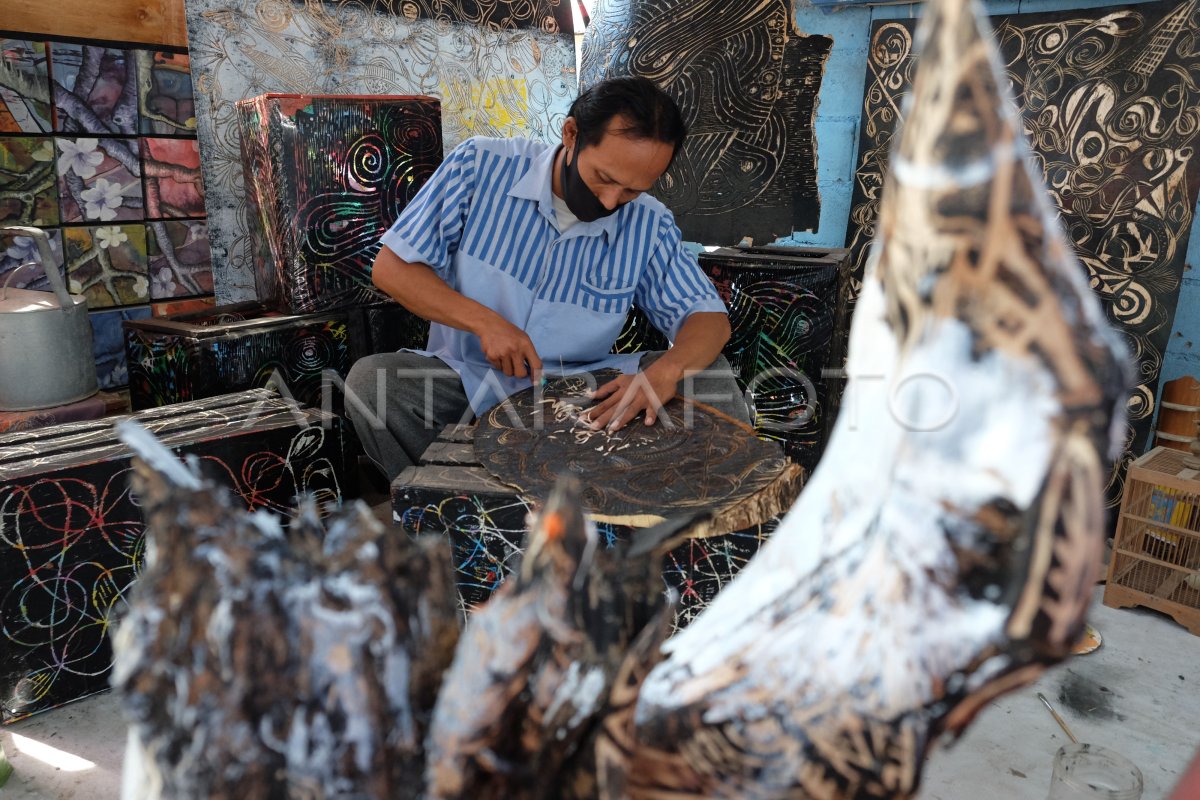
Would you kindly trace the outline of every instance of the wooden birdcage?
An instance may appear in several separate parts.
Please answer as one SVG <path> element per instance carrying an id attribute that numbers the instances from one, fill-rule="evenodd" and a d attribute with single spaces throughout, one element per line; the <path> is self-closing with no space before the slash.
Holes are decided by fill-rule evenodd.
<path id="1" fill-rule="evenodd" d="M 1104 604 L 1112 607 L 1145 606 L 1168 614 L 1195 634 L 1200 635 L 1200 470 L 1185 464 L 1186 453 L 1158 446 L 1134 462 L 1128 471 L 1104 596 Z"/>

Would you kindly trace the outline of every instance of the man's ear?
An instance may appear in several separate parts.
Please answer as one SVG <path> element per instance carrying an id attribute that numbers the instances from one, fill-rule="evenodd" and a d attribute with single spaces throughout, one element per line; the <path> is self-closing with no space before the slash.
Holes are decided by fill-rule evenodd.
<path id="1" fill-rule="evenodd" d="M 574 117 L 567 117 L 563 124 L 562 133 L 562 141 L 565 148 L 569 151 L 574 148 L 578 135 L 578 128 L 577 123 Z"/>

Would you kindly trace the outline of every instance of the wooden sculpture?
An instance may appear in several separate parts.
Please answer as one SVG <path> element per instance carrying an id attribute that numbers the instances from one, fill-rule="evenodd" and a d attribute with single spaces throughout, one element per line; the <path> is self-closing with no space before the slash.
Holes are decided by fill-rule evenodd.
<path id="1" fill-rule="evenodd" d="M 989 699 L 1033 680 L 1047 665 L 1066 656 L 1081 627 L 1101 563 L 1104 534 L 1102 491 L 1123 413 L 1127 374 L 1124 349 L 1106 324 L 1027 159 L 1019 121 L 998 67 L 987 23 L 961 0 L 932 0 L 917 35 L 920 54 L 907 121 L 892 157 L 874 256 L 852 328 L 848 387 L 831 445 L 797 503 L 759 555 L 690 627 L 665 644 L 665 660 L 651 671 L 639 693 L 635 728 L 622 747 L 629 757 L 623 794 L 635 798 L 690 797 L 908 797 L 915 793 L 927 748 L 942 731 L 960 731 Z"/>
<path id="2" fill-rule="evenodd" d="M 1033 173 L 984 22 L 961 0 L 930 0 L 918 39 L 922 56 L 882 205 L 879 237 L 852 331 L 849 384 L 832 444 L 804 492 L 766 547 L 685 631 L 662 643 L 668 615 L 651 555 L 692 519 L 651 527 L 632 547 L 604 548 L 580 511 L 580 488 L 564 485 L 535 521 L 519 571 L 470 619 L 444 675 L 456 635 L 445 548 L 382 533 L 362 514 L 335 521 L 323 538 L 311 515 L 285 537 L 272 520 L 238 515 L 187 470 L 131 435 L 153 466 L 141 466 L 153 548 L 118 641 L 117 686 L 126 698 L 139 772 L 156 781 L 138 797 L 722 798 L 908 798 L 916 793 L 925 756 L 937 735 L 961 731 L 990 699 L 1026 683 L 1068 653 L 1083 624 L 1103 547 L 1102 490 L 1123 417 L 1127 372 L 1122 346 L 1107 326 Z"/>
<path id="3" fill-rule="evenodd" d="M 451 660 L 460 629 L 447 544 L 431 538 L 415 542 L 384 529 L 361 504 L 325 527 L 311 507 L 284 532 L 275 516 L 239 510 L 227 491 L 199 478 L 135 423 L 124 422 L 118 433 L 137 453 L 135 489 L 147 518 L 146 563 L 114 642 L 113 686 L 122 697 L 131 735 L 126 755 L 123 797 L 155 799 L 317 797 L 417 798 L 423 795 L 417 776 L 424 764 L 424 740 L 442 676 Z"/>

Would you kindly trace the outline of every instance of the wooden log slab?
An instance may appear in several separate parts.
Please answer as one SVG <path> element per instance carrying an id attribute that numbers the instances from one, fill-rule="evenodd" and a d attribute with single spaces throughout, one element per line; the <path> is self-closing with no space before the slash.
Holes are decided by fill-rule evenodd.
<path id="1" fill-rule="evenodd" d="M 467 442 L 434 441 L 430 444 L 421 457 L 421 464 L 456 466 L 478 466 L 478 461 L 475 455 L 473 446 Z"/>
<path id="2" fill-rule="evenodd" d="M 471 443 L 474 439 L 475 432 L 477 428 L 476 424 L 464 425 L 456 425 L 448 425 L 438 434 L 437 441 L 448 442 Z"/>
<path id="3" fill-rule="evenodd" d="M 545 385 L 515 394 L 489 412 L 479 424 L 474 443 L 476 457 L 496 479 L 514 487 L 520 495 L 541 499 L 547 497 L 559 473 L 573 474 L 583 486 L 583 501 L 593 520 L 644 528 L 670 517 L 705 509 L 713 511 L 713 519 L 691 536 L 722 533 L 762 523 L 789 507 L 800 491 L 802 469 L 788 460 L 778 445 L 756 439 L 751 428 L 703 404 L 675 397 L 665 407 L 669 421 L 647 426 L 636 420 L 620 431 L 591 430 L 579 415 L 592 404 L 586 389 L 600 385 L 619 374 L 611 370 L 548 379 Z"/>

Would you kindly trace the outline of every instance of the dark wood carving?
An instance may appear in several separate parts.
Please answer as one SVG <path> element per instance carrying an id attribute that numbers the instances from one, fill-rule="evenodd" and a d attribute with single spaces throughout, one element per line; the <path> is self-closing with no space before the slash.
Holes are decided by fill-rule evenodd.
<path id="1" fill-rule="evenodd" d="M 825 63 L 833 43 L 830 37 L 801 35 L 792 24 L 791 3 L 781 0 L 602 0 L 585 34 L 581 78 L 583 88 L 609 76 L 640 75 L 653 80 L 677 101 L 690 129 L 683 148 L 653 191 L 671 210 L 686 240 L 709 244 L 736 245 L 746 236 L 763 245 L 799 230 L 816 230 L 820 214 L 813 119 Z"/>
<path id="2" fill-rule="evenodd" d="M 1200 24 L 1200 7 L 1190 0 L 1175 0 L 1077 11 L 996 16 L 992 18 L 1006 80 L 1010 81 L 1042 177 L 1109 322 L 1121 332 L 1137 363 L 1136 385 L 1131 393 L 1123 454 L 1114 465 L 1106 492 L 1106 506 L 1114 511 L 1121 499 L 1127 465 L 1148 443 L 1162 362 L 1172 327 L 1200 183 L 1200 162 L 1194 155 L 1200 139 L 1200 52 L 1193 33 Z M 852 254 L 856 285 L 861 282 L 872 238 L 876 235 L 880 194 L 887 175 L 887 154 L 908 107 L 914 64 L 913 19 L 875 21 L 871 34 L 857 170 L 847 242 Z"/>
<path id="3" fill-rule="evenodd" d="M 588 392 L 620 374 L 613 370 L 547 379 L 546 385 L 519 392 L 491 410 L 482 420 L 473 445 L 478 459 L 494 477 L 530 497 L 546 497 L 560 474 L 571 474 L 583 483 L 583 501 L 595 519 L 638 526 L 650 525 L 698 509 L 712 509 L 719 520 L 714 529 L 718 534 L 764 522 L 792 502 L 799 490 L 800 469 L 787 461 L 778 445 L 755 439 L 752 429 L 705 406 L 677 397 L 665 405 L 666 417 L 648 427 L 639 420 L 618 431 L 594 430 L 579 416 L 592 404 Z"/>

